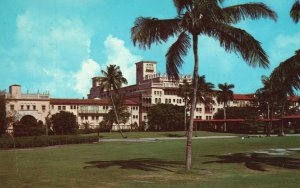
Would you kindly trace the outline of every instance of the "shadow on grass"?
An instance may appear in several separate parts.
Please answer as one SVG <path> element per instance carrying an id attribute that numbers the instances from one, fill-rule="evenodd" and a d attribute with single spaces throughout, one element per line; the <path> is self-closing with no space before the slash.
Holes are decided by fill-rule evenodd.
<path id="1" fill-rule="evenodd" d="M 165 136 L 168 137 L 182 137 L 186 136 L 182 134 L 171 133 L 162 134 Z"/>
<path id="2" fill-rule="evenodd" d="M 208 155 L 205 157 L 214 157 L 219 159 L 220 160 L 204 162 L 205 164 L 212 163 L 222 163 L 220 164 L 227 163 L 242 163 L 248 168 L 252 170 L 259 171 L 265 171 L 267 170 L 263 167 L 266 165 L 274 166 L 289 169 L 300 169 L 300 159 L 298 158 L 282 157 L 271 156 L 267 154 L 251 153 L 253 154 L 238 153 L 234 153 L 236 154 L 226 155 Z"/>
<path id="3" fill-rule="evenodd" d="M 171 169 L 176 168 L 184 167 L 183 166 L 183 162 L 175 161 L 165 161 L 157 159 L 151 158 L 137 158 L 135 159 L 125 160 L 121 160 L 101 161 L 90 161 L 85 163 L 89 165 L 90 166 L 85 166 L 84 169 L 93 168 L 106 168 L 115 166 L 120 168 L 123 169 L 133 169 L 147 171 L 156 171 L 163 170 L 173 172 L 175 172 Z"/>

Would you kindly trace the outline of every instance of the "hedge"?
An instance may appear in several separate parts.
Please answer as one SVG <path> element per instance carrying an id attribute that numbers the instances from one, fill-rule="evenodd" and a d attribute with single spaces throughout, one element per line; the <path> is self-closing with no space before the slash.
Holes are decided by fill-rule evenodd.
<path id="1" fill-rule="evenodd" d="M 43 136 L 23 137 L 15 137 L 14 139 L 14 143 L 12 138 L 6 135 L 1 137 L 0 138 L 0 148 L 8 149 L 11 148 L 21 148 L 42 147 L 58 145 L 75 144 L 91 143 L 98 142 L 98 137 L 96 136 L 91 136 L 69 135 L 65 135 L 55 136 L 57 135 L 51 136 Z"/>

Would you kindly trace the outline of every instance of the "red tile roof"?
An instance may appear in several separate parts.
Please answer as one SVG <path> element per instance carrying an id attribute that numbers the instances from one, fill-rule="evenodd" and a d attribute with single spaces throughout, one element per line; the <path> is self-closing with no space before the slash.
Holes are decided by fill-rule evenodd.
<path id="1" fill-rule="evenodd" d="M 208 120 L 198 119 L 194 119 L 194 122 L 243 122 L 246 120 L 242 119 L 214 119 Z"/>
<path id="2" fill-rule="evenodd" d="M 298 101 L 300 97 L 298 96 L 288 96 L 288 101 L 297 102 Z"/>
<path id="3" fill-rule="evenodd" d="M 50 104 L 53 105 L 69 105 L 67 104 L 74 105 L 111 105 L 111 100 L 107 99 L 63 99 L 51 98 L 50 100 Z M 131 100 L 126 99 L 124 103 L 126 105 L 137 105 L 137 103 Z"/>
<path id="4" fill-rule="evenodd" d="M 235 99 L 233 100 L 253 100 L 254 96 L 253 94 L 234 94 L 233 98 Z"/>

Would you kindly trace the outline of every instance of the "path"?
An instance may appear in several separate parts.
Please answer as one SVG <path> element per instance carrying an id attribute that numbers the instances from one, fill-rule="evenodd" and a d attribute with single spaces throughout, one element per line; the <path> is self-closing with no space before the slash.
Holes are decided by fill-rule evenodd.
<path id="1" fill-rule="evenodd" d="M 186 140 L 186 137 L 159 137 L 155 138 L 136 138 L 118 139 L 99 139 L 99 142 L 153 142 L 160 141 L 179 140 Z M 264 135 L 248 135 L 243 136 L 209 136 L 193 137 L 193 140 L 202 139 L 221 139 L 238 138 L 245 139 L 250 138 L 254 138 L 267 137 Z M 287 134 L 284 136 L 300 136 L 300 134 Z M 272 137 L 276 137 L 278 135 L 271 135 Z"/>

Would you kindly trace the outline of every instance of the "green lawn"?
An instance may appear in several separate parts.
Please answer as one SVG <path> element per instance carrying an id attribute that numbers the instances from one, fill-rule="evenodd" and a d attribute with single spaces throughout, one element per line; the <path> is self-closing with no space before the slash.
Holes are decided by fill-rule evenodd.
<path id="1" fill-rule="evenodd" d="M 184 137 L 186 132 L 184 131 L 171 131 L 169 132 L 123 132 L 123 134 L 129 138 L 148 138 L 167 137 Z M 193 136 L 199 136 L 197 137 L 204 136 L 209 136 L 236 135 L 238 136 L 242 134 L 224 133 L 216 132 L 198 131 L 193 131 Z M 115 138 L 122 138 L 120 133 L 118 132 L 110 132 L 112 133 L 107 132 L 103 133 L 104 132 L 100 133 L 100 135 L 101 138 L 108 138 L 106 139 Z M 85 136 L 93 136 L 98 134 L 94 133 L 92 134 L 88 134 Z"/>
<path id="2" fill-rule="evenodd" d="M 300 148 L 300 137 L 266 137 L 245 139 L 236 138 L 230 139 L 216 139 L 194 140 L 193 145 L 193 170 L 189 173 L 184 172 L 184 156 L 185 140 L 138 143 L 108 143 L 73 145 L 68 145 L 55 147 L 18 150 L 0 150 L 0 187 L 152 187 L 257 187 L 296 187 L 300 185 L 300 151 L 290 151 L 281 156 L 283 150 L 269 151 L 278 155 L 269 155 L 261 153 L 269 149 L 275 149 Z"/>

